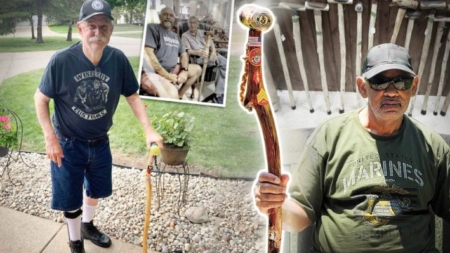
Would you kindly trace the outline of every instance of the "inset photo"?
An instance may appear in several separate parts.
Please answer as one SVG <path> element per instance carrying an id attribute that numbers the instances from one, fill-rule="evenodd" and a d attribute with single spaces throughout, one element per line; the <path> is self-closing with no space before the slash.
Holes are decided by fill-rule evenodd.
<path id="1" fill-rule="evenodd" d="M 146 99 L 157 99 L 167 101 L 200 104 L 214 106 L 225 106 L 226 88 L 228 72 L 228 57 L 232 1 L 228 0 L 214 1 L 194 1 L 186 2 L 180 1 L 148 0 L 147 5 L 146 21 L 143 39 L 139 79 L 140 83 L 139 95 Z"/>

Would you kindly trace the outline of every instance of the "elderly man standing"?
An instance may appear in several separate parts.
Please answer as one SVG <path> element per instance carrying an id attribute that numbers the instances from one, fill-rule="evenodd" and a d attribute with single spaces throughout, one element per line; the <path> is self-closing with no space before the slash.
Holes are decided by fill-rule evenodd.
<path id="1" fill-rule="evenodd" d="M 113 29 L 111 9 L 108 3 L 102 0 L 88 0 L 83 3 L 77 25 L 82 41 L 54 54 L 46 68 L 34 97 L 37 117 L 44 133 L 47 155 L 51 162 L 52 195 L 51 208 L 62 211 L 66 219 L 69 235 L 71 252 L 84 252 L 84 238 L 101 247 L 108 247 L 112 244 L 110 238 L 95 227 L 93 219 L 100 198 L 106 198 L 112 194 L 112 156 L 109 143 L 108 132 L 121 95 L 125 97 L 134 114 L 141 124 L 145 133 L 147 149 L 153 141 L 162 147 L 162 138 L 151 126 L 144 106 L 137 93 L 139 86 L 129 61 L 121 51 L 108 45 Z M 54 114 L 50 120 L 49 103 L 52 98 L 54 102 Z"/>
<path id="2" fill-rule="evenodd" d="M 215 93 L 218 103 L 222 104 L 225 86 L 225 79 L 227 64 L 227 59 L 221 55 L 217 54 L 215 49 L 214 43 L 210 43 L 210 53 L 211 54 L 207 55 L 205 34 L 205 30 L 199 30 L 199 19 L 195 16 L 191 16 L 188 21 L 189 31 L 182 34 L 182 39 L 183 45 L 186 49 L 188 54 L 195 57 L 197 64 L 203 64 L 203 59 L 209 57 L 208 66 L 218 66 L 218 74 L 215 81 Z"/>
<path id="3" fill-rule="evenodd" d="M 142 88 L 150 93 L 155 93 L 155 89 L 158 96 L 162 97 L 166 96 L 173 99 L 181 99 L 188 88 L 192 86 L 198 79 L 201 73 L 201 68 L 195 64 L 189 64 L 189 58 L 184 48 L 178 35 L 171 30 L 175 23 L 176 16 L 173 10 L 168 7 L 164 7 L 161 11 L 159 16 L 160 20 L 160 24 L 148 24 L 145 45 L 144 64 L 153 69 L 149 70 L 144 69 L 145 74 L 150 76 L 142 79 Z M 177 64 L 179 58 L 180 64 Z M 156 72 L 156 76 L 152 71 Z"/>
<path id="4" fill-rule="evenodd" d="M 415 95 L 419 78 L 414 73 L 409 54 L 405 48 L 392 44 L 383 44 L 374 47 L 369 51 L 362 70 L 363 74 L 356 81 L 361 95 L 369 100 L 367 107 L 328 120 L 316 128 L 306 144 L 298 166 L 290 177 L 291 182 L 287 187 L 289 177 L 286 173 L 279 178 L 266 172 L 260 173 L 255 185 L 254 196 L 256 205 L 262 213 L 267 214 L 269 209 L 281 206 L 284 229 L 294 232 L 300 231 L 311 225 L 315 226 L 312 252 L 439 252 L 435 246 L 434 220 L 436 215 L 450 223 L 450 148 L 440 135 L 419 122 L 405 115 L 411 97 Z M 290 196 L 285 194 L 288 187 Z"/>

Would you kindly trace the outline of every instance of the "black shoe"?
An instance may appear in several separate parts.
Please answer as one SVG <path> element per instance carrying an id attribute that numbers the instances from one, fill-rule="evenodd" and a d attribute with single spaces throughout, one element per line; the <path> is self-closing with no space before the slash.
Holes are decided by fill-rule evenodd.
<path id="1" fill-rule="evenodd" d="M 106 248 L 111 246 L 111 241 L 109 237 L 103 233 L 98 230 L 93 224 L 93 221 L 92 221 L 88 223 L 81 222 L 81 233 L 83 238 L 86 239 L 90 240 L 95 244 L 98 246 Z"/>
<path id="2" fill-rule="evenodd" d="M 70 241 L 69 244 L 71 251 L 71 253 L 85 253 L 84 246 L 83 238 L 80 240 L 74 241 Z"/>

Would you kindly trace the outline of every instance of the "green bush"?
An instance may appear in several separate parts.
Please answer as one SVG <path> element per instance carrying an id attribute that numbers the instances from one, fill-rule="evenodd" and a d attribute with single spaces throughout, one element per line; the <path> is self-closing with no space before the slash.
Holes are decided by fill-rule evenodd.
<path id="1" fill-rule="evenodd" d="M 189 114 L 183 112 L 173 111 L 163 115 L 161 118 L 157 118 L 153 123 L 155 129 L 163 138 L 163 143 L 168 146 L 172 145 L 180 147 L 184 147 L 189 148 L 190 138 L 190 133 L 194 126 L 194 117 Z"/>

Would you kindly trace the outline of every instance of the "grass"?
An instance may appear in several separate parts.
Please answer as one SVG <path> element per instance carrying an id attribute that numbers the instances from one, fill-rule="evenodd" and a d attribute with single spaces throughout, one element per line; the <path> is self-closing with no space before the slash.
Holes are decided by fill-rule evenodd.
<path id="1" fill-rule="evenodd" d="M 124 37 L 131 38 L 142 39 L 144 26 L 140 26 L 127 24 L 119 24 L 114 26 L 114 31 L 112 36 L 119 37 Z M 68 25 L 52 25 L 54 26 L 49 26 L 49 29 L 54 32 L 59 33 L 63 35 L 66 35 L 68 30 Z M 77 29 L 75 24 L 73 27 L 73 34 L 77 33 Z"/>
<path id="2" fill-rule="evenodd" d="M 144 26 L 140 26 L 127 24 L 116 24 L 114 27 L 114 32 L 133 32 L 131 31 L 138 32 L 143 32 Z M 62 34 L 67 34 L 68 30 L 68 25 L 51 25 L 53 26 L 49 26 L 49 29 L 54 32 Z M 77 31 L 76 25 L 73 25 L 72 29 L 75 34 Z"/>
<path id="3" fill-rule="evenodd" d="M 66 37 L 43 37 L 44 43 L 36 43 L 36 41 L 31 39 L 27 37 L 5 38 L 0 37 L 0 53 L 22 52 L 43 51 L 56 50 L 64 48 L 69 46 L 79 41 L 79 39 L 75 39 L 74 37 L 72 41 L 66 41 Z"/>
<path id="4" fill-rule="evenodd" d="M 196 120 L 192 136 L 194 141 L 188 157 L 189 164 L 202 166 L 210 169 L 221 176 L 242 177 L 254 177 L 257 171 L 264 166 L 264 158 L 259 131 L 256 118 L 253 114 L 246 113 L 238 104 L 237 100 L 238 82 L 241 65 L 238 56 L 232 56 L 229 70 L 232 74 L 229 78 L 227 96 L 227 104 L 225 108 L 150 100 L 143 100 L 147 107 L 148 116 L 152 119 L 172 110 L 180 110 L 191 114 Z M 4 81 L 0 88 L 0 107 L 6 107 L 14 111 L 20 116 L 24 126 L 24 141 L 22 149 L 31 151 L 44 152 L 45 146 L 41 129 L 37 121 L 33 102 L 33 95 L 39 83 L 43 69 L 15 76 Z M 114 124 L 110 131 L 111 147 L 113 151 L 137 157 L 145 156 L 146 150 L 141 128 L 138 122 L 134 117 L 125 99 L 122 98 L 117 109 L 114 119 Z M 138 69 L 139 57 L 129 57 L 134 69 Z"/>

